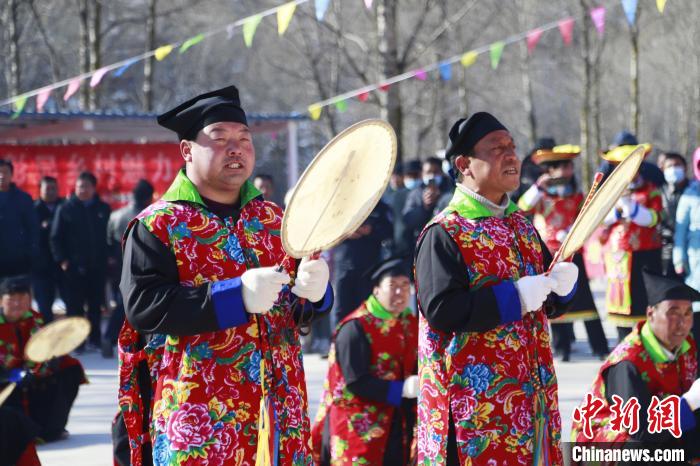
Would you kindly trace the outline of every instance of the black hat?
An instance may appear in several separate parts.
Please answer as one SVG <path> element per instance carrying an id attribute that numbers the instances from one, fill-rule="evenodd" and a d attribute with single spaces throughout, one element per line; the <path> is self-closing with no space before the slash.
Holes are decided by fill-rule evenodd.
<path id="1" fill-rule="evenodd" d="M 665 300 L 677 300 L 700 301 L 700 292 L 680 281 L 651 271 L 649 268 L 645 267 L 642 272 L 647 294 L 649 306 L 653 306 Z"/>
<path id="2" fill-rule="evenodd" d="M 422 165 L 420 161 L 418 160 L 412 160 L 405 163 L 404 164 L 403 170 L 404 174 L 407 173 L 418 172 L 419 174 L 422 170 Z"/>
<path id="3" fill-rule="evenodd" d="M 404 165 L 403 163 L 397 162 L 395 165 L 392 173 L 395 175 L 403 175 L 404 171 Z"/>
<path id="4" fill-rule="evenodd" d="M 407 257 L 401 256 L 403 257 L 393 257 L 380 262 L 376 264 L 364 274 L 369 277 L 374 285 L 378 284 L 385 276 L 405 276 L 411 278 L 411 263 Z"/>
<path id="5" fill-rule="evenodd" d="M 459 119 L 452 127 L 449 133 L 449 140 L 445 152 L 445 157 L 448 161 L 453 156 L 468 154 L 479 141 L 488 134 L 494 131 L 508 129 L 492 115 L 486 112 L 476 112 L 468 119 Z"/>
<path id="6" fill-rule="evenodd" d="M 158 124 L 177 133 L 180 139 L 194 140 L 201 129 L 210 124 L 223 121 L 241 123 L 247 126 L 247 120 L 245 112 L 241 107 L 238 90 L 235 86 L 229 86 L 224 88 L 203 94 L 193 98 L 162 114 L 157 117 Z"/>
<path id="7" fill-rule="evenodd" d="M 0 296 L 7 294 L 24 293 L 31 293 L 31 289 L 30 280 L 28 276 L 22 275 L 20 276 L 14 276 L 5 278 L 0 284 Z"/>
<path id="8" fill-rule="evenodd" d="M 627 130 L 623 130 L 616 134 L 611 145 L 611 149 L 612 148 L 620 146 L 633 145 L 638 145 L 638 140 L 636 136 Z"/>
<path id="9" fill-rule="evenodd" d="M 534 147 L 533 146 L 532 153 L 533 153 L 539 150 L 549 150 L 553 149 L 556 145 L 556 143 L 554 139 L 550 137 L 542 137 L 537 140 Z"/>

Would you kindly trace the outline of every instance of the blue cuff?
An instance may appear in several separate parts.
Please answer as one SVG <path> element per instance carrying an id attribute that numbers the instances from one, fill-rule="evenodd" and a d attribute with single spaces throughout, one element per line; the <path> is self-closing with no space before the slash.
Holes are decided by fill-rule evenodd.
<path id="1" fill-rule="evenodd" d="M 696 425 L 696 422 L 694 414 L 689 405 L 685 399 L 681 397 L 680 408 L 680 425 L 682 433 L 695 429 Z"/>
<path id="2" fill-rule="evenodd" d="M 574 285 L 573 289 L 567 295 L 563 296 L 556 295 L 556 300 L 558 304 L 566 304 L 570 302 L 574 297 L 576 293 L 578 284 L 577 285 L 577 281 Z"/>
<path id="3" fill-rule="evenodd" d="M 404 381 L 390 381 L 386 402 L 394 406 L 400 406 L 401 404 Z"/>
<path id="4" fill-rule="evenodd" d="M 639 211 L 640 206 L 638 202 L 637 204 L 635 201 L 635 207 L 633 211 L 630 216 L 630 219 L 632 219 L 636 217 Z"/>
<path id="5" fill-rule="evenodd" d="M 502 325 L 518 321 L 522 319 L 521 302 L 516 288 L 514 282 L 510 281 L 505 281 L 493 286 L 493 289 L 497 304 L 500 317 L 500 321 Z"/>
<path id="6" fill-rule="evenodd" d="M 249 317 L 245 309 L 242 296 L 242 283 L 240 277 L 214 282 L 211 286 L 211 295 L 214 309 L 219 326 L 222 329 L 243 325 L 248 323 Z"/>

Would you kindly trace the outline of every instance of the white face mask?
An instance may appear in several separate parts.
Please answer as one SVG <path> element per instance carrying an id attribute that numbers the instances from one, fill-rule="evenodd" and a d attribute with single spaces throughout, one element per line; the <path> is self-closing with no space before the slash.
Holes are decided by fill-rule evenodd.
<path id="1" fill-rule="evenodd" d="M 672 166 L 664 169 L 664 177 L 667 183 L 672 184 L 677 184 L 685 179 L 685 171 L 683 167 L 679 166 Z"/>
<path id="2" fill-rule="evenodd" d="M 419 186 L 419 180 L 414 178 L 404 178 L 404 186 L 408 189 L 410 190 L 415 188 L 415 187 Z"/>

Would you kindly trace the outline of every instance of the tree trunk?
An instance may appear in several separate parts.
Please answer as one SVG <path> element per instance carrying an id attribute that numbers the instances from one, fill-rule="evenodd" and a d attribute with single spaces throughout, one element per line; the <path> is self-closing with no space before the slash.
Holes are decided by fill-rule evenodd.
<path id="1" fill-rule="evenodd" d="M 537 140 L 537 127 L 533 101 L 533 91 L 532 84 L 529 73 L 530 63 L 530 59 L 525 42 L 521 41 L 520 45 L 521 65 L 521 71 L 523 91 L 525 98 L 523 101 L 523 109 L 527 117 L 528 127 L 527 126 L 528 147 L 533 147 Z"/>
<path id="2" fill-rule="evenodd" d="M 397 28 L 397 3 L 393 0 L 382 0 L 377 3 L 377 24 L 378 46 L 380 65 L 380 80 L 399 74 L 403 71 L 398 61 Z M 389 122 L 395 130 L 397 137 L 397 162 L 401 162 L 403 157 L 403 114 L 398 85 L 391 85 L 385 94 L 380 92 L 381 117 Z"/>
<path id="3" fill-rule="evenodd" d="M 631 53 L 630 62 L 630 130 L 639 138 L 639 121 L 640 117 L 639 100 L 639 28 L 638 28 L 640 9 L 637 4 L 636 19 L 635 24 L 630 26 Z"/>
<path id="4" fill-rule="evenodd" d="M 98 70 L 101 66 L 101 36 L 100 32 L 101 26 L 101 5 L 99 1 L 93 1 L 92 17 L 90 18 L 88 31 L 89 43 L 89 61 L 91 70 Z M 99 107 L 99 87 L 91 88 L 84 86 L 89 88 L 89 109 L 93 111 Z"/>
<path id="5" fill-rule="evenodd" d="M 78 0 L 78 13 L 80 26 L 79 31 L 79 52 L 80 74 L 88 73 L 90 69 L 90 54 L 89 49 L 90 45 L 89 36 L 89 0 Z M 89 104 L 89 86 L 82 84 L 80 92 L 80 108 L 83 110 L 88 108 Z"/>
<path id="6" fill-rule="evenodd" d="M 18 4 L 17 0 L 9 0 L 6 6 L 5 17 L 2 21 L 8 26 L 6 31 L 8 47 L 8 57 L 9 65 L 5 71 L 5 77 L 8 88 L 8 95 L 15 96 L 20 93 L 21 71 L 21 64 L 19 46 L 19 34 L 17 24 L 17 16 Z"/>
<path id="7" fill-rule="evenodd" d="M 590 37 L 589 32 L 592 26 L 590 16 L 584 13 L 583 42 L 583 57 L 584 65 L 583 88 L 583 93 L 580 117 L 580 141 L 582 153 L 582 177 L 581 182 L 584 187 L 588 188 L 591 184 L 591 159 L 592 161 L 590 142 L 590 131 L 591 97 L 592 75 Z M 580 0 L 580 6 L 584 12 L 589 10 L 584 0 Z"/>
<path id="8" fill-rule="evenodd" d="M 143 110 L 150 113 L 153 109 L 153 70 L 154 56 L 149 56 L 144 61 L 143 103 Z M 155 46 L 156 22 L 156 14 L 157 0 L 149 0 L 148 9 L 148 13 L 146 19 L 146 42 L 145 47 L 146 51 L 154 50 Z"/>

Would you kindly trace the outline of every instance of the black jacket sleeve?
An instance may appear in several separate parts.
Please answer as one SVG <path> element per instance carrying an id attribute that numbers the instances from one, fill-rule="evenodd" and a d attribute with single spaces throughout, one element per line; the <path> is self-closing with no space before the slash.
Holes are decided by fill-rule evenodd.
<path id="1" fill-rule="evenodd" d="M 120 289 L 123 295 L 126 317 L 136 330 L 146 333 L 165 333 L 173 335 L 192 335 L 220 330 L 210 293 L 210 283 L 195 287 L 180 286 L 176 259 L 173 253 L 141 224 L 137 222 L 128 233 L 125 247 Z"/>
<path id="2" fill-rule="evenodd" d="M 50 227 L 49 240 L 50 249 L 54 259 L 59 264 L 68 259 L 67 252 L 65 246 L 65 229 L 67 228 L 65 218 L 65 209 L 68 209 L 65 202 L 59 206 L 58 206 Z"/>
<path id="3" fill-rule="evenodd" d="M 366 336 L 359 322 L 351 321 L 343 325 L 337 333 L 335 343 L 336 356 L 348 390 L 360 397 L 374 401 L 386 402 L 391 382 L 379 379 L 370 375 L 370 366 L 371 348 Z"/>

